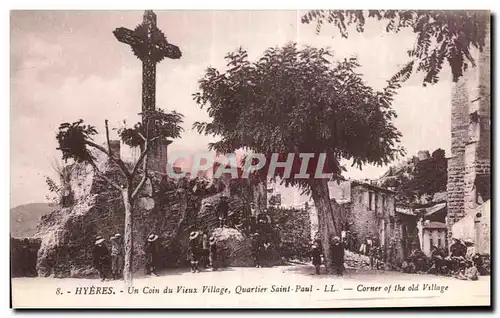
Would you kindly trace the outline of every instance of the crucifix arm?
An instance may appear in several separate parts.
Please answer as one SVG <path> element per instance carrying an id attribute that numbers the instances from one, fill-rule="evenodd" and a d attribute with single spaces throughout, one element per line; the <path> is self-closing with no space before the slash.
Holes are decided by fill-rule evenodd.
<path id="1" fill-rule="evenodd" d="M 126 167 L 123 161 L 114 157 L 103 147 L 91 141 L 86 141 L 85 143 L 89 146 L 93 147 L 99 150 L 105 154 L 106 154 L 109 159 L 118 165 L 123 172 L 127 177 L 127 179 L 130 175 L 130 173 Z"/>
<path id="2" fill-rule="evenodd" d="M 105 174 L 100 171 L 97 166 L 93 160 L 90 160 L 89 163 L 93 168 L 96 174 L 105 181 L 116 189 L 120 191 L 122 190 L 120 186 L 112 180 L 106 176 L 105 175 Z"/>

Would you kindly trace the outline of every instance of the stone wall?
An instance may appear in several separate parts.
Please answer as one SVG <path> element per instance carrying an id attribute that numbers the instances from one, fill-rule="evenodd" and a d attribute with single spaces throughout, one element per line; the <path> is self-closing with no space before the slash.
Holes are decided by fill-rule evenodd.
<path id="1" fill-rule="evenodd" d="M 289 258 L 300 258 L 307 257 L 310 249 L 311 237 L 311 225 L 309 211 L 304 208 L 278 208 L 270 207 L 268 210 L 274 223 L 278 228 L 281 238 L 280 253 L 282 257 Z"/>

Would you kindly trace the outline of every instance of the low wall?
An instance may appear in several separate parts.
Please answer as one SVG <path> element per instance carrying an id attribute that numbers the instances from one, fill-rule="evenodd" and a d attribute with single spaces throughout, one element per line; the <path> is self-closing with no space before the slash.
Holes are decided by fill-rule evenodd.
<path id="1" fill-rule="evenodd" d="M 10 238 L 11 258 L 11 277 L 36 277 L 37 275 L 36 267 L 37 259 L 37 254 L 41 244 L 41 239 L 25 238 Z"/>
<path id="2" fill-rule="evenodd" d="M 305 209 L 289 208 L 268 208 L 269 212 L 273 220 L 273 222 L 278 228 L 281 239 L 280 253 L 283 258 L 300 258 L 307 257 L 310 248 L 311 236 L 311 223 L 309 213 L 309 211 Z"/>

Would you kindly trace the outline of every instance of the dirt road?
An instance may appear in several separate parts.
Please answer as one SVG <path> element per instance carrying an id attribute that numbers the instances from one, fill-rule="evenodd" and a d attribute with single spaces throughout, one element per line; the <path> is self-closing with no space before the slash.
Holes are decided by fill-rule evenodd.
<path id="1" fill-rule="evenodd" d="M 226 308 L 264 308 L 268 307 L 279 308 L 316 307 L 327 308 L 392 306 L 390 307 L 456 305 L 490 305 L 490 277 L 480 277 L 479 282 L 462 281 L 452 278 L 427 275 L 405 274 L 397 272 L 369 270 L 349 270 L 343 278 L 327 275 L 313 275 L 313 266 L 298 265 L 269 268 L 231 268 L 215 272 L 209 271 L 193 274 L 185 270 L 177 270 L 160 273 L 159 277 L 138 277 L 134 279 L 133 287 L 127 288 L 122 281 L 110 281 L 102 282 L 96 279 L 17 278 L 12 280 L 13 306 L 17 308 L 27 307 L 58 308 L 62 307 L 79 308 L 89 307 L 98 308 Z"/>

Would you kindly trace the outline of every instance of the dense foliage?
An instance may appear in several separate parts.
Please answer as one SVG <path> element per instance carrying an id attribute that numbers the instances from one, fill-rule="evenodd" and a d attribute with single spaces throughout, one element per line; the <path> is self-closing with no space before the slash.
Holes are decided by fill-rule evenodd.
<path id="1" fill-rule="evenodd" d="M 419 198 L 425 195 L 431 197 L 436 193 L 446 191 L 447 181 L 447 161 L 444 150 L 438 149 L 432 153 L 431 158 L 424 160 L 418 160 L 417 156 L 410 159 L 402 165 L 391 167 L 389 171 L 386 175 L 381 185 L 383 187 L 390 187 L 395 188 L 397 195 L 397 199 L 400 205 L 413 206 L 420 204 Z"/>
<path id="2" fill-rule="evenodd" d="M 475 62 L 471 54 L 471 49 L 476 48 L 482 51 L 485 45 L 487 30 L 490 20 L 490 12 L 484 11 L 408 10 L 370 10 L 366 11 L 358 10 L 313 10 L 302 16 L 302 23 L 309 23 L 316 22 L 316 30 L 319 34 L 324 23 L 335 25 L 342 37 L 347 38 L 349 26 L 354 24 L 357 32 L 363 32 L 366 18 L 370 18 L 387 21 L 386 31 L 396 33 L 405 28 L 410 28 L 417 36 L 416 44 L 412 49 L 407 51 L 410 61 L 394 76 L 403 80 L 408 78 L 413 71 L 426 73 L 422 84 L 433 84 L 437 82 L 445 60 L 450 65 L 454 81 L 456 81 L 470 65 L 475 66 Z"/>
<path id="3" fill-rule="evenodd" d="M 309 47 L 298 49 L 296 44 L 289 44 L 281 48 L 269 48 L 257 62 L 249 62 L 247 52 L 242 48 L 226 56 L 229 69 L 223 72 L 209 67 L 199 83 L 200 91 L 194 94 L 194 99 L 202 108 L 206 107 L 212 120 L 208 122 L 195 122 L 194 128 L 207 135 L 221 136 L 221 140 L 210 144 L 210 148 L 220 153 L 229 153 L 241 148 L 265 155 L 269 158 L 271 153 L 280 153 L 286 160 L 286 154 L 297 153 L 315 153 L 313 160 L 317 162 L 319 153 L 327 153 L 324 172 L 334 172 L 334 178 L 339 178 L 345 168 L 340 165 L 340 159 L 353 159 L 353 165 L 361 167 L 365 164 L 387 164 L 404 151 L 398 144 L 401 134 L 391 122 L 397 114 L 391 108 L 391 103 L 399 85 L 396 81 L 390 82 L 384 90 L 379 93 L 363 83 L 362 75 L 357 72 L 359 65 L 354 58 L 332 63 L 332 55 L 328 50 Z M 293 172 L 291 178 L 285 178 L 285 182 L 309 188 L 308 179 L 293 180 Z M 312 174 L 314 178 L 315 164 L 310 164 Z"/>

